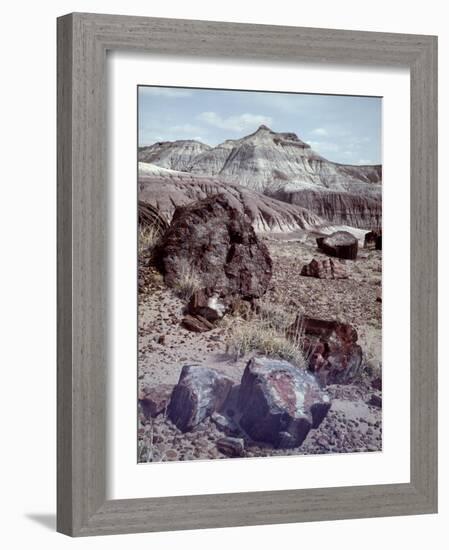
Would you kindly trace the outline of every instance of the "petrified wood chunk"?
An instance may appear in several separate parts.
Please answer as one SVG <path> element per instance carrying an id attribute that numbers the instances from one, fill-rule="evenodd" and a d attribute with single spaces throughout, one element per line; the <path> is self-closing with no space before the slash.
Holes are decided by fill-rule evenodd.
<path id="1" fill-rule="evenodd" d="M 260 357 L 251 359 L 246 366 L 242 379 L 239 395 L 240 425 L 252 439 L 271 444 L 278 448 L 291 448 L 301 445 L 311 428 L 317 428 L 326 415 L 331 405 L 329 397 L 325 391 L 321 389 L 313 375 L 306 371 L 298 368 L 286 361 Z"/>
<path id="2" fill-rule="evenodd" d="M 188 268 L 205 288 L 212 289 L 223 297 L 234 296 L 249 300 L 260 297 L 265 294 L 272 275 L 272 262 L 266 245 L 258 239 L 249 218 L 238 209 L 225 194 L 218 194 L 186 206 L 176 208 L 172 221 L 156 253 L 156 260 L 163 274 L 167 285 L 176 286 Z"/>
<path id="3" fill-rule="evenodd" d="M 347 271 L 345 265 L 338 260 L 335 260 L 331 258 L 322 260 L 318 260 L 314 258 L 308 265 L 304 265 L 301 271 L 301 275 L 304 276 L 313 277 L 323 279 L 344 279 L 348 278 Z"/>
<path id="4" fill-rule="evenodd" d="M 365 234 L 364 243 L 364 248 L 369 248 L 372 246 L 377 250 L 382 250 L 382 231 L 380 230 L 374 230 Z"/>
<path id="5" fill-rule="evenodd" d="M 182 369 L 178 384 L 174 387 L 168 407 L 168 417 L 181 431 L 185 432 L 192 429 L 215 411 L 219 410 L 229 393 L 233 385 L 232 380 L 211 368 L 195 365 L 186 365 Z"/>
<path id="6" fill-rule="evenodd" d="M 338 231 L 326 237 L 319 237 L 316 239 L 318 247 L 325 253 L 331 256 L 343 259 L 349 259 L 353 260 L 357 258 L 358 248 L 358 239 L 350 233 L 345 231 Z"/>
<path id="7" fill-rule="evenodd" d="M 352 325 L 333 320 L 326 320 L 313 318 L 299 314 L 294 322 L 287 332 L 288 337 L 300 342 L 308 362 L 309 369 L 317 374 L 323 383 L 342 383 L 351 381 L 358 372 L 362 363 L 363 355 L 361 347 L 356 343 L 358 339 L 357 331 Z"/>
<path id="8" fill-rule="evenodd" d="M 217 321 L 218 319 L 222 318 L 227 308 L 220 298 L 218 294 L 209 289 L 201 289 L 194 292 L 187 306 L 187 311 L 192 315 L 199 315 L 211 322 Z"/>
<path id="9" fill-rule="evenodd" d="M 154 417 L 163 412 L 167 406 L 173 389 L 173 385 L 165 384 L 161 384 L 151 387 L 143 387 L 139 392 L 139 400 L 138 398 L 140 408 L 146 418 Z"/>
<path id="10" fill-rule="evenodd" d="M 186 329 L 190 331 L 199 333 L 206 332 L 215 328 L 213 324 L 205 318 L 199 315 L 191 316 L 193 315 L 187 315 L 181 320 L 181 325 Z"/>
<path id="11" fill-rule="evenodd" d="M 375 249 L 378 250 L 382 250 L 382 234 L 381 234 L 376 237 L 375 245 Z"/>
<path id="12" fill-rule="evenodd" d="M 216 445 L 218 450 L 224 454 L 230 457 L 239 457 L 243 456 L 244 452 L 244 440 L 240 438 L 230 437 L 225 437 L 218 440 Z"/>

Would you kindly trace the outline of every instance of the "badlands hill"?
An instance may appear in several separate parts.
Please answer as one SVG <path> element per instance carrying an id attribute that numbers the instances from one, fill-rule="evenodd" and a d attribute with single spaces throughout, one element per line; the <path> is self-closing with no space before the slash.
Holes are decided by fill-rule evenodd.
<path id="1" fill-rule="evenodd" d="M 300 229 L 310 229 L 319 227 L 324 223 L 321 218 L 298 205 L 289 204 L 236 184 L 224 181 L 219 178 L 192 174 L 160 167 L 152 164 L 139 162 L 139 200 L 157 208 L 166 219 L 170 221 L 176 207 L 200 200 L 216 194 L 223 193 L 227 196 L 230 203 L 247 214 L 251 220 L 256 231 L 264 231 L 285 232 Z"/>
<path id="2" fill-rule="evenodd" d="M 254 133 L 237 140 L 228 140 L 214 147 L 192 140 L 169 142 L 160 142 L 139 149 L 139 161 L 168 169 L 188 173 L 193 177 L 219 178 L 220 183 L 232 183 L 258 192 L 279 200 L 300 206 L 333 223 L 346 224 L 369 229 L 381 225 L 381 187 L 382 169 L 380 165 L 368 166 L 344 165 L 329 161 L 317 153 L 294 133 L 277 133 L 262 124 Z"/>

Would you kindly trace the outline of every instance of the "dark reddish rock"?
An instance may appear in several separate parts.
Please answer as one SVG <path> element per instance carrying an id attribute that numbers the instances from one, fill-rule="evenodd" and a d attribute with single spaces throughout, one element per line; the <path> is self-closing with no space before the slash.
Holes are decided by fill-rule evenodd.
<path id="1" fill-rule="evenodd" d="M 176 208 L 172 221 L 160 245 L 155 253 L 156 261 L 162 271 L 166 285 L 173 286 L 179 285 L 179 278 L 188 266 L 198 279 L 204 288 L 212 289 L 223 298 L 238 297 L 248 300 L 260 297 L 265 294 L 272 275 L 272 262 L 266 245 L 258 239 L 249 218 L 224 194 L 218 194 L 186 206 Z"/>
<path id="2" fill-rule="evenodd" d="M 196 365 L 186 365 L 182 369 L 178 384 L 174 387 L 168 407 L 168 417 L 181 431 L 185 432 L 191 430 L 214 412 L 220 409 L 227 397 L 233 385 L 232 380 L 218 372 L 210 368 Z"/>
<path id="3" fill-rule="evenodd" d="M 243 456 L 244 452 L 244 440 L 240 438 L 229 437 L 225 437 L 218 440 L 216 445 L 219 451 L 227 456 L 232 457 L 239 457 Z"/>
<path id="4" fill-rule="evenodd" d="M 187 306 L 187 311 L 192 315 L 198 315 L 206 319 L 211 322 L 214 322 L 223 317 L 224 314 L 227 308 L 223 302 L 220 299 L 219 295 L 212 290 L 208 289 L 201 289 L 193 293 Z"/>
<path id="5" fill-rule="evenodd" d="M 331 258 L 322 260 L 318 260 L 314 258 L 308 265 L 303 266 L 301 273 L 302 276 L 314 277 L 321 279 L 344 279 L 348 278 L 347 271 L 345 265 L 338 260 L 335 260 Z"/>
<path id="6" fill-rule="evenodd" d="M 325 253 L 330 256 L 336 257 L 342 259 L 347 259 L 354 260 L 357 258 L 358 248 L 358 239 L 350 233 L 345 231 L 338 231 L 326 237 L 319 237 L 316 239 L 318 247 Z"/>
<path id="7" fill-rule="evenodd" d="M 211 419 L 219 430 L 223 432 L 227 435 L 232 436 L 238 435 L 240 431 L 238 427 L 232 419 L 225 416 L 216 412 L 211 415 Z"/>
<path id="8" fill-rule="evenodd" d="M 372 394 L 370 399 L 368 402 L 368 404 L 378 408 L 382 408 L 382 399 L 379 395 L 375 394 Z"/>
<path id="9" fill-rule="evenodd" d="M 203 317 L 196 315 L 197 316 L 187 315 L 181 320 L 181 325 L 186 329 L 190 331 L 200 333 L 209 331 L 215 328 L 213 324 Z"/>
<path id="10" fill-rule="evenodd" d="M 371 386 L 373 389 L 380 390 L 378 391 L 382 390 L 382 380 L 380 377 L 376 377 L 378 378 L 373 379 L 371 383 Z"/>
<path id="11" fill-rule="evenodd" d="M 362 364 L 363 355 L 361 346 L 357 344 L 358 336 L 356 329 L 352 325 L 332 320 L 323 320 L 309 317 L 299 314 L 287 333 L 289 338 L 299 340 L 307 358 L 309 369 L 316 373 L 322 384 L 348 383 L 358 374 Z"/>
<path id="12" fill-rule="evenodd" d="M 377 243 L 382 234 L 380 230 L 372 230 L 365 234 L 364 241 L 364 248 L 376 248 L 377 250 Z"/>
<path id="13" fill-rule="evenodd" d="M 161 384 L 156 386 L 143 388 L 139 393 L 139 399 L 138 401 L 142 412 L 146 418 L 151 418 L 155 417 L 161 413 L 164 412 L 168 404 L 173 389 L 173 385 Z"/>
<path id="14" fill-rule="evenodd" d="M 301 445 L 310 430 L 318 427 L 326 415 L 331 405 L 330 399 L 326 392 L 320 388 L 314 376 L 308 372 L 293 366 L 289 362 L 262 357 L 251 359 L 246 366 L 242 379 L 239 394 L 240 425 L 250 437 L 256 441 L 268 443 L 277 448 L 293 448 Z"/>
<path id="15" fill-rule="evenodd" d="M 378 235 L 380 236 L 377 236 L 375 244 L 375 249 L 378 250 L 382 250 L 382 234 Z"/>
<path id="16" fill-rule="evenodd" d="M 378 229 L 380 230 L 374 230 L 369 232 L 365 234 L 364 245 L 365 248 L 374 248 L 377 250 L 382 250 L 382 230 Z"/>
<path id="17" fill-rule="evenodd" d="M 164 345 L 165 343 L 165 335 L 160 335 L 158 338 L 158 344 Z"/>

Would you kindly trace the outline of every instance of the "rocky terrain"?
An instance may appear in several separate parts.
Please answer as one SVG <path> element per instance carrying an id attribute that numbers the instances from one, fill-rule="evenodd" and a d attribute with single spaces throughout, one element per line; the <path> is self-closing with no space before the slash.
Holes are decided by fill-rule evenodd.
<path id="1" fill-rule="evenodd" d="M 176 210 L 169 228 L 153 247 L 139 255 L 139 411 L 138 454 L 140 462 L 303 454 L 380 451 L 382 447 L 381 306 L 381 250 L 362 248 L 352 235 L 329 239 L 337 255 L 358 251 L 353 260 L 330 256 L 318 246 L 316 234 L 308 229 L 257 234 L 242 210 L 224 195 L 213 195 Z"/>
<path id="2" fill-rule="evenodd" d="M 204 177 L 217 178 L 221 181 L 238 185 L 290 203 L 299 205 L 333 223 L 369 229 L 381 226 L 381 192 L 382 170 L 380 165 L 360 166 L 344 165 L 329 161 L 321 156 L 293 133 L 277 133 L 262 125 L 254 133 L 237 140 L 227 140 L 214 148 L 196 141 L 159 142 L 139 150 L 139 161 L 156 165 L 162 168 Z"/>
<path id="3" fill-rule="evenodd" d="M 139 149 L 139 256 L 138 461 L 143 462 L 300 454 L 367 452 L 382 451 L 381 275 L 382 265 L 381 166 L 348 166 L 327 161 L 293 133 L 276 133 L 263 125 L 248 136 L 212 147 L 194 140 L 163 142 Z"/>

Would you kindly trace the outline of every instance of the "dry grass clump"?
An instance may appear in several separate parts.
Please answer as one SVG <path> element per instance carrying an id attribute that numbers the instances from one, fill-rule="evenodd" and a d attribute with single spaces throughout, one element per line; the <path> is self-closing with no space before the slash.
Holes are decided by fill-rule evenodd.
<path id="1" fill-rule="evenodd" d="M 285 303 L 281 303 L 268 301 L 262 301 L 259 305 L 257 316 L 260 320 L 274 329 L 282 333 L 283 333 L 292 325 L 296 318 L 296 312 L 293 312 Z"/>
<path id="2" fill-rule="evenodd" d="M 363 363 L 365 374 L 373 378 L 382 377 L 382 331 L 369 325 L 367 325 L 359 330 L 359 340 L 358 342 L 362 348 L 363 352 Z"/>
<path id="3" fill-rule="evenodd" d="M 203 287 L 201 279 L 190 263 L 186 260 L 182 262 L 180 262 L 176 281 L 173 287 L 176 294 L 183 300 L 188 301 L 195 292 Z"/>
<path id="4" fill-rule="evenodd" d="M 227 352 L 234 356 L 235 360 L 248 354 L 254 352 L 270 357 L 287 360 L 299 367 L 305 367 L 305 358 L 300 343 L 300 336 L 293 338 L 287 333 L 295 320 L 297 312 L 288 307 L 284 301 L 275 302 L 264 299 L 260 302 L 257 309 L 245 320 L 237 317 L 229 327 L 227 343 Z"/>
<path id="5" fill-rule="evenodd" d="M 157 227 L 148 225 L 139 227 L 138 242 L 138 251 L 139 255 L 146 252 L 148 253 L 152 251 L 159 242 L 161 237 L 161 233 Z"/>

